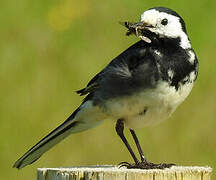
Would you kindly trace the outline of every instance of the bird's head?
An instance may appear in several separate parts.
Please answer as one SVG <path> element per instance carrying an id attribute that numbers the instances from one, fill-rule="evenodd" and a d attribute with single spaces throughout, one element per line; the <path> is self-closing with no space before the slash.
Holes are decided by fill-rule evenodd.
<path id="1" fill-rule="evenodd" d="M 129 23 L 124 25 L 128 28 L 128 35 L 133 33 L 148 43 L 150 43 L 155 39 L 153 38 L 162 39 L 178 39 L 180 44 L 183 48 L 191 48 L 190 43 L 187 35 L 186 28 L 184 21 L 176 12 L 168 8 L 162 7 L 157 7 L 146 10 L 141 16 L 141 21 L 137 23 Z"/>

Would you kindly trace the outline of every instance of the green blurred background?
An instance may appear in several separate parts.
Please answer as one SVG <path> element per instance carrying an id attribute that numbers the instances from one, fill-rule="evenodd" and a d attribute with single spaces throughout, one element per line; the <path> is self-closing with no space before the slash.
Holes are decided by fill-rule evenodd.
<path id="1" fill-rule="evenodd" d="M 173 162 L 179 165 L 195 165 L 216 167 L 216 130 L 216 57 L 216 10 L 216 1 L 212 0 L 206 1 L 184 0 L 180 1 L 156 0 L 151 1 L 137 0 L 111 0 L 107 1 L 91 0 L 50 0 L 46 1 L 42 0 L 32 1 L 23 0 L 17 1 L 7 0 L 1 1 L 0 14 L 0 80 L 1 84 L 0 95 L 0 137 L 1 141 L 0 148 L 0 179 L 36 179 L 36 168 L 103 164 L 117 164 L 122 161 L 132 161 L 126 149 L 116 134 L 114 128 L 114 124 L 110 121 L 105 122 L 97 128 L 71 136 L 44 155 L 40 160 L 20 171 L 12 168 L 13 163 L 28 149 L 44 136 L 67 118 L 80 103 L 82 99 L 74 91 L 84 87 L 89 80 L 117 55 L 138 40 L 136 37 L 125 37 L 126 29 L 118 24 L 118 21 L 137 21 L 144 10 L 156 6 L 166 6 L 174 9 L 184 18 L 192 44 L 199 58 L 200 66 L 198 79 L 191 94 L 187 99 L 177 110 L 169 120 L 157 126 L 136 130 L 148 159 L 157 162 Z M 133 139 L 129 138 L 131 144 Z"/>

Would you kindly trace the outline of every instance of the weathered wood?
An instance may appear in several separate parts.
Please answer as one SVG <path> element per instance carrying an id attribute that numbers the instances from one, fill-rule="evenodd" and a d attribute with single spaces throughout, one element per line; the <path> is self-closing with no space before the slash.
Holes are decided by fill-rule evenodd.
<path id="1" fill-rule="evenodd" d="M 161 170 L 148 170 L 132 169 L 120 168 L 113 166 L 92 166 L 88 167 L 83 167 L 61 168 L 41 168 L 37 169 L 37 180 L 210 180 L 210 177 L 212 170 L 210 167 L 182 167 L 178 166 L 167 169 Z"/>

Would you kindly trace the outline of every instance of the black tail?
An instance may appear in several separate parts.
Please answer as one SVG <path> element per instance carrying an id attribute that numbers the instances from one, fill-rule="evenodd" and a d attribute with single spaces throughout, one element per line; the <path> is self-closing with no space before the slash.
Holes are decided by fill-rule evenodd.
<path id="1" fill-rule="evenodd" d="M 79 132 L 79 130 L 75 130 L 77 129 L 73 127 L 75 127 L 80 123 L 74 119 L 76 119 L 75 117 L 77 113 L 78 113 L 80 109 L 78 108 L 66 121 L 54 130 L 41 140 L 29 150 L 20 158 L 17 160 L 13 166 L 15 168 L 21 169 L 22 168 L 30 164 L 31 164 L 41 157 L 42 155 L 43 154 L 55 145 L 61 141 L 65 138 L 72 133 Z"/>

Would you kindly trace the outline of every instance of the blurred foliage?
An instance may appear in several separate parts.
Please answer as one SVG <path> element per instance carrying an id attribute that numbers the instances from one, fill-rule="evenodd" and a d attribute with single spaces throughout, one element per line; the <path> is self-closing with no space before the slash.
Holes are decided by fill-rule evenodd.
<path id="1" fill-rule="evenodd" d="M 177 110 L 169 120 L 157 126 L 136 130 L 148 158 L 155 162 L 174 162 L 180 165 L 195 165 L 216 167 L 216 155 L 215 151 L 216 143 L 216 81 L 215 77 L 216 69 L 216 62 L 215 58 L 216 50 L 216 16 L 215 12 L 216 4 L 215 0 L 203 1 L 187 0 L 177 1 L 160 0 L 154 1 L 148 1 L 138 0 L 134 1 L 124 0 L 112 0 L 106 1 L 90 0 L 66 0 L 30 1 L 24 0 L 16 1 L 1 1 L 0 14 L 0 80 L 1 84 L 0 95 L 0 141 L 0 166 L 1 170 L 0 179 L 36 179 L 36 167 L 52 167 L 103 164 L 116 164 L 122 161 L 131 161 L 129 154 L 116 134 L 114 128 L 114 123 L 107 121 L 97 128 L 71 136 L 44 155 L 40 160 L 20 171 L 12 168 L 13 162 L 35 143 L 68 117 L 79 104 L 82 98 L 75 94 L 74 91 L 85 86 L 87 82 L 111 60 L 125 49 L 138 40 L 136 37 L 125 37 L 125 29 L 117 23 L 125 20 L 138 21 L 141 13 L 148 8 L 156 6 L 165 6 L 175 9 L 185 20 L 191 41 L 200 61 L 200 68 L 198 80 L 190 96 Z"/>

